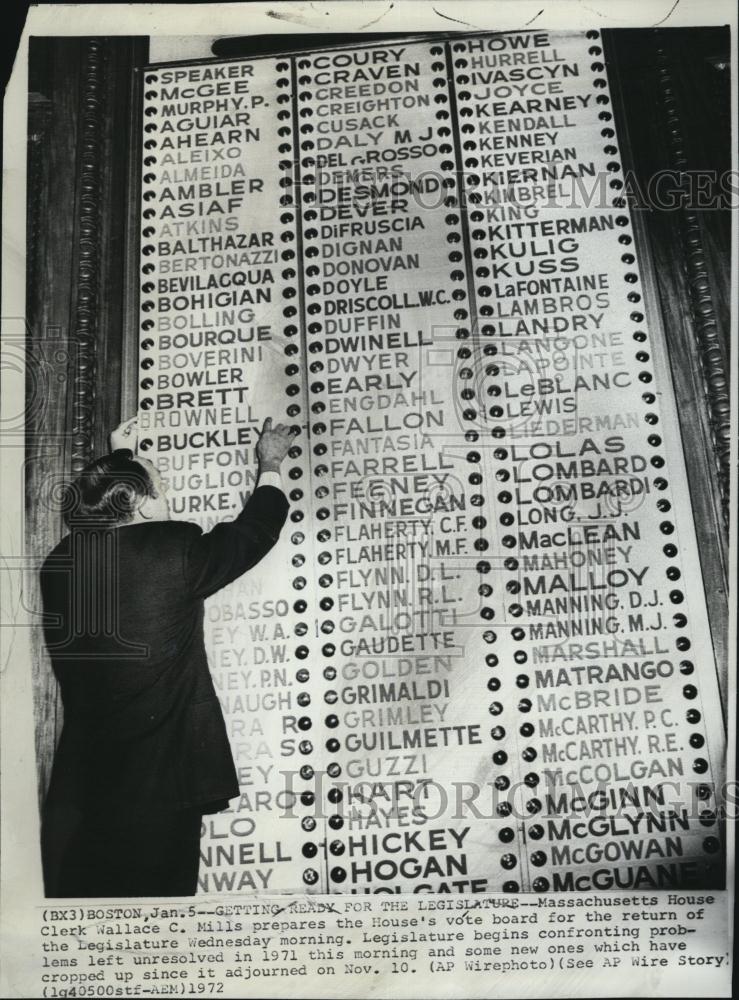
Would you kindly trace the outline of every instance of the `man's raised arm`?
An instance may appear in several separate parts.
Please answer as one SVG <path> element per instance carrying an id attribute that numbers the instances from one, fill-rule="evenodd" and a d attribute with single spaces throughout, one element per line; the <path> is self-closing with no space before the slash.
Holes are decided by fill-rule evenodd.
<path id="1" fill-rule="evenodd" d="M 266 418 L 257 446 L 259 473 L 256 488 L 240 513 L 233 521 L 219 523 L 211 531 L 194 537 L 185 554 L 184 572 L 188 587 L 195 597 L 207 597 L 226 586 L 260 561 L 276 543 L 287 516 L 288 502 L 282 487 L 280 467 L 298 431 L 278 423 L 273 429 L 271 418 Z"/>

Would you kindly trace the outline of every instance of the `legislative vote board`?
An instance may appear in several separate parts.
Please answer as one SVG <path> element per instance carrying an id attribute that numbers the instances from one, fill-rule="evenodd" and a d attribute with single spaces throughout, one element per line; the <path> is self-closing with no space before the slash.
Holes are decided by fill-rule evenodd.
<path id="1" fill-rule="evenodd" d="M 205 604 L 206 643 L 238 770 L 242 795 L 225 812 L 204 818 L 200 888 L 204 892 L 455 893 L 720 886 L 722 847 L 715 796 L 722 769 L 723 732 L 714 658 L 664 337 L 647 315 L 644 276 L 623 191 L 624 170 L 601 37 L 593 32 L 532 32 L 390 42 L 280 56 L 151 66 L 144 71 L 139 376 L 141 444 L 168 483 L 173 515 L 208 527 L 234 516 L 255 485 L 257 435 L 266 415 L 302 428 L 282 471 L 291 509 L 279 542 L 261 564 Z"/>

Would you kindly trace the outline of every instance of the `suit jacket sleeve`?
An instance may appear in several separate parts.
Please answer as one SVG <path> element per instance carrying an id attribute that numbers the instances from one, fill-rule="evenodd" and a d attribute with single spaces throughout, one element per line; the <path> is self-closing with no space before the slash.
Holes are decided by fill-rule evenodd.
<path id="1" fill-rule="evenodd" d="M 193 596 L 204 599 L 226 586 L 260 561 L 276 543 L 287 516 L 288 502 L 284 493 L 273 485 L 258 486 L 235 520 L 220 523 L 207 533 L 194 532 L 185 553 L 184 566 L 186 585 Z"/>

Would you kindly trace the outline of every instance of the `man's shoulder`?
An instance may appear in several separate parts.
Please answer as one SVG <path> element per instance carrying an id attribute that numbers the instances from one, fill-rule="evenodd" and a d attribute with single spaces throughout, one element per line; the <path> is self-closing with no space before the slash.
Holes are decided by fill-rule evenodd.
<path id="1" fill-rule="evenodd" d="M 202 528 L 194 522 L 179 520 L 164 520 L 150 523 L 149 527 L 155 529 L 175 535 L 180 535 L 185 536 L 190 535 L 194 535 L 202 533 Z"/>
<path id="2" fill-rule="evenodd" d="M 196 524 L 188 521 L 163 520 L 149 523 L 141 527 L 135 526 L 121 529 L 120 539 L 124 545 L 130 543 L 134 549 L 156 547 L 174 547 L 187 546 L 202 533 L 202 529 Z"/>
<path id="3" fill-rule="evenodd" d="M 147 522 L 138 522 L 134 524 L 121 525 L 106 531 L 119 545 L 136 547 L 140 545 L 188 543 L 202 534 L 202 528 L 193 522 L 169 520 Z M 84 530 L 76 529 L 66 534 L 48 554 L 40 567 L 42 572 L 53 570 L 70 557 L 79 549 L 79 542 L 83 545 L 86 538 L 90 539 L 91 543 L 98 547 L 99 530 Z M 77 539 L 76 544 L 72 542 L 73 536 Z"/>

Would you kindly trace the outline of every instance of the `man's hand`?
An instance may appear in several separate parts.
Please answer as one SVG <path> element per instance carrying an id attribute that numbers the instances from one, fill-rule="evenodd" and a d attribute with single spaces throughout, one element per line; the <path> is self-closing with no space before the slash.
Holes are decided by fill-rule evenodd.
<path id="1" fill-rule="evenodd" d="M 138 416 L 135 416 L 123 422 L 110 434 L 110 445 L 111 451 L 115 451 L 119 449 L 129 449 L 135 453 L 138 442 Z"/>
<path id="2" fill-rule="evenodd" d="M 268 417 L 265 421 L 257 445 L 257 454 L 259 462 L 260 470 L 264 472 L 271 471 L 279 472 L 281 463 L 286 456 L 298 432 L 295 428 L 291 429 L 287 424 L 277 424 L 273 429 L 272 419 Z"/>

